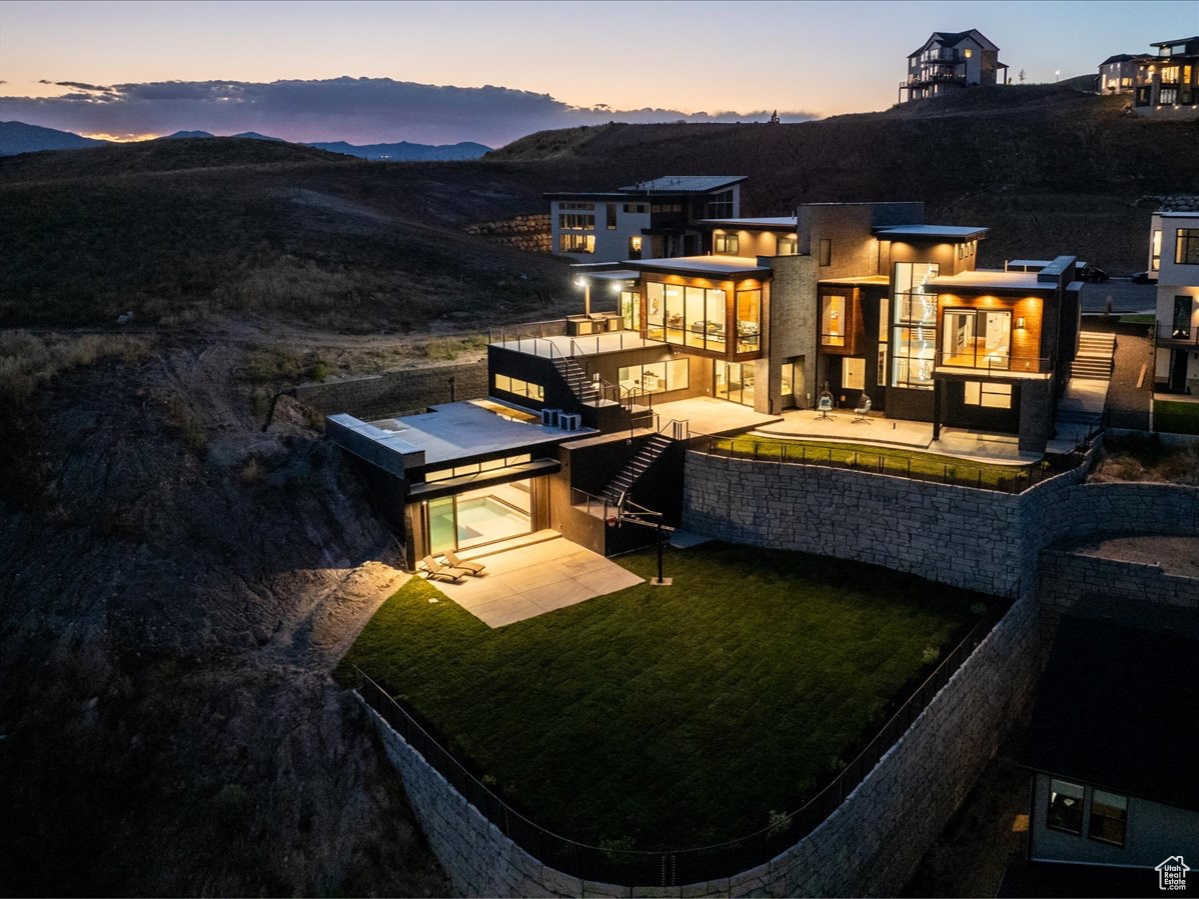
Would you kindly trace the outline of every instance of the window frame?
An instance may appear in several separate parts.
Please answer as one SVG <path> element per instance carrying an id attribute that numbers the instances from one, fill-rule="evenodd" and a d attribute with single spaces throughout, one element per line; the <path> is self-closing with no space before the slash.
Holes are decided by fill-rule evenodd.
<path id="1" fill-rule="evenodd" d="M 1084 815 L 1087 789 L 1085 785 L 1050 777 L 1049 779 L 1045 808 L 1046 812 L 1045 820 L 1047 829 L 1076 836 L 1082 836 L 1086 819 Z M 1055 784 L 1076 788 L 1079 792 L 1078 797 L 1066 795 L 1067 799 L 1077 800 L 1077 809 L 1067 803 L 1062 803 L 1072 817 L 1077 813 L 1077 830 L 1060 823 L 1055 824 L 1053 820 L 1054 798 L 1059 793 L 1054 788 Z"/>
<path id="2" fill-rule="evenodd" d="M 1199 228 L 1176 228 L 1175 247 L 1175 255 L 1174 264 L 1179 265 L 1199 265 Z"/>
<path id="3" fill-rule="evenodd" d="M 1127 841 L 1129 810 L 1129 797 L 1125 795 L 1090 787 L 1090 801 L 1087 819 L 1087 839 L 1117 848 L 1125 848 Z M 1122 818 L 1097 812 L 1096 806 L 1102 796 L 1123 801 Z M 1115 822 L 1119 829 L 1119 840 L 1096 834 L 1096 830 L 1103 831 L 1104 822 Z M 1117 806 L 1104 802 L 1102 807 L 1120 810 Z"/>

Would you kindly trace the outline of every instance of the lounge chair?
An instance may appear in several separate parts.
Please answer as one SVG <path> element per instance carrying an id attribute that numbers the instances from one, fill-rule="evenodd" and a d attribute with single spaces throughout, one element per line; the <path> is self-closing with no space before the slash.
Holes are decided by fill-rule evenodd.
<path id="1" fill-rule="evenodd" d="M 461 560 L 453 551 L 447 551 L 442 554 L 450 565 L 457 568 L 468 570 L 474 576 L 479 577 L 486 567 L 483 563 Z"/>
<path id="2" fill-rule="evenodd" d="M 855 417 L 851 422 L 863 422 L 868 424 L 872 423 L 868 417 L 872 407 L 872 401 L 867 395 L 863 394 L 859 402 L 858 406 L 854 409 Z"/>
<path id="3" fill-rule="evenodd" d="M 438 562 L 431 556 L 425 556 L 421 564 L 427 575 L 427 579 L 432 580 L 437 579 L 448 580 L 456 583 L 471 573 L 467 569 L 444 565 Z"/>

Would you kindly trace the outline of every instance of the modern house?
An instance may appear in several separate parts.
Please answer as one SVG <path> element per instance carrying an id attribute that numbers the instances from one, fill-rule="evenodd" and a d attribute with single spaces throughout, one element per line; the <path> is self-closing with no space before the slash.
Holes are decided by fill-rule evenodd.
<path id="1" fill-rule="evenodd" d="M 545 194 L 550 203 L 552 253 L 582 262 L 611 262 L 626 259 L 645 259 L 698 254 L 711 249 L 702 244 L 704 233 L 694 225 L 699 219 L 740 216 L 740 185 L 745 176 L 664 176 L 609 192 L 559 193 Z"/>
<path id="2" fill-rule="evenodd" d="M 1199 745 L 1199 667 L 1195 663 L 1199 641 L 1168 631 L 1155 632 L 1101 621 L 1067 617 L 1062 619 L 1043 677 L 1019 762 L 1035 773 L 1030 821 L 1029 856 L 1031 860 L 1147 869 L 1142 896 L 1158 885 L 1152 870 L 1187 848 L 1199 846 L 1199 783 L 1193 768 Z"/>
<path id="3" fill-rule="evenodd" d="M 1132 94 L 1137 80 L 1139 66 L 1153 59 L 1148 54 L 1116 54 L 1105 59 L 1098 67 L 1099 75 L 1098 92 L 1105 95 Z"/>
<path id="4" fill-rule="evenodd" d="M 1150 277 L 1156 279 L 1157 287 L 1155 340 L 1155 389 L 1162 392 L 1199 395 L 1199 212 L 1161 212 L 1153 214 L 1149 266 Z"/>
<path id="5" fill-rule="evenodd" d="M 934 32 L 923 45 L 908 56 L 906 80 L 899 85 L 899 102 L 916 100 L 945 95 L 951 91 L 972 86 L 1001 84 L 1005 82 L 1007 65 L 999 62 L 999 48 L 977 30 L 972 29 L 964 32 Z"/>
<path id="6" fill-rule="evenodd" d="M 786 408 L 812 409 L 825 389 L 839 405 L 860 406 L 865 395 L 889 417 L 931 422 L 935 440 L 943 426 L 1018 434 L 1020 450 L 1044 453 L 1077 344 L 1079 308 L 1074 256 L 1062 256 L 1018 272 L 976 270 L 977 246 L 987 228 L 925 224 L 919 202 L 804 204 L 791 216 L 763 218 L 711 217 L 691 223 L 713 253 L 576 266 L 589 313 L 499 336 L 488 347 L 489 398 L 434 407 L 426 414 L 366 423 L 343 414 L 328 418 L 329 437 L 368 466 L 380 498 L 414 558 L 549 527 L 594 550 L 616 552 L 618 536 L 580 506 L 609 503 L 636 486 L 638 502 L 667 511 L 681 502 L 681 454 L 690 433 L 733 433 L 777 420 Z M 714 404 L 721 412 L 705 424 L 697 418 Z"/>
<path id="7" fill-rule="evenodd" d="M 1134 113 L 1158 118 L 1189 119 L 1199 118 L 1199 35 L 1185 38 L 1150 44 L 1157 49 L 1157 55 L 1143 57 L 1138 61 L 1133 106 Z"/>

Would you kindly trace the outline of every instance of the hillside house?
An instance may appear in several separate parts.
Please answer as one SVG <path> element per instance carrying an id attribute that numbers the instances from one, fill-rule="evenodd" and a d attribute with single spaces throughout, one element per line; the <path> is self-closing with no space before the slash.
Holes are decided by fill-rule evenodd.
<path id="1" fill-rule="evenodd" d="M 1199 396 L 1199 212 L 1162 212 L 1154 213 L 1152 220 L 1149 271 L 1157 283 L 1155 339 L 1155 390 L 1162 392 Z"/>
<path id="2" fill-rule="evenodd" d="M 923 45 L 908 56 L 906 78 L 899 86 L 899 102 L 911 101 L 944 95 L 951 91 L 971 86 L 1004 84 L 1008 65 L 999 62 L 999 48 L 977 30 L 972 29 L 964 32 L 934 32 Z"/>
<path id="3" fill-rule="evenodd" d="M 740 216 L 740 184 L 745 176 L 665 176 L 606 192 L 549 193 L 545 197 L 550 201 L 552 253 L 582 262 L 611 262 L 626 259 L 646 259 L 698 254 L 709 249 L 702 242 L 705 233 L 694 224 L 702 218 Z"/>
<path id="4" fill-rule="evenodd" d="M 1135 88 L 1139 65 L 1153 58 L 1145 54 L 1116 54 L 1105 59 L 1098 67 L 1099 73 L 1098 92 L 1103 95 L 1132 94 Z"/>
<path id="5" fill-rule="evenodd" d="M 1199 35 L 1186 38 L 1150 44 L 1158 50 L 1157 55 L 1144 57 L 1138 61 L 1136 83 L 1133 100 L 1133 113 L 1152 117 L 1191 120 L 1199 117 Z"/>
<path id="6" fill-rule="evenodd" d="M 367 423 L 342 414 L 329 418 L 329 436 L 369 467 L 413 557 L 551 528 L 596 551 L 616 551 L 630 533 L 604 529 L 602 520 L 578 510 L 597 496 L 609 503 L 639 480 L 637 501 L 665 511 L 681 506 L 681 454 L 689 433 L 736 433 L 777 420 L 786 409 L 811 409 L 826 388 L 840 405 L 857 406 L 866 397 L 889 417 L 932 423 L 935 440 L 943 426 L 1017 434 L 1020 451 L 1044 453 L 1077 344 L 1079 308 L 1074 256 L 1061 256 L 1028 272 L 977 271 L 977 247 L 987 228 L 925 224 L 922 202 L 804 204 L 791 216 L 760 218 L 712 217 L 692 222 L 713 253 L 576 266 L 590 313 L 499 335 L 488 347 L 489 398 L 434 407 L 424 414 Z"/>

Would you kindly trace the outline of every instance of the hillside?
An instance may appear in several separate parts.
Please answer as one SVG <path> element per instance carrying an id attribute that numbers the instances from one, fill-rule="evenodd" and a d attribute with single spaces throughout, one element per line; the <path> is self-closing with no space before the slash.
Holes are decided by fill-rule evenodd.
<path id="1" fill-rule="evenodd" d="M 47 150 L 69 149 L 100 146 L 105 145 L 105 141 L 85 137 L 69 132 L 32 125 L 17 121 L 0 121 L 0 156 Z"/>
<path id="2" fill-rule="evenodd" d="M 733 172 L 750 176 L 743 188 L 743 210 L 748 214 L 781 214 L 804 202 L 923 199 L 929 217 L 956 224 L 991 226 L 991 238 L 982 245 L 983 264 L 1000 263 L 1005 257 L 1070 251 L 1119 272 L 1143 268 L 1151 202 L 1140 198 L 1199 189 L 1199 155 L 1177 152 L 1199 139 L 1199 124 L 1150 122 L 1123 113 L 1125 98 L 1099 97 L 1064 84 L 972 89 L 950 97 L 909 104 L 879 113 L 840 116 L 816 122 L 776 125 L 610 125 L 536 134 L 487 155 L 486 160 L 539 164 L 570 185 L 609 188 L 665 173 Z"/>

